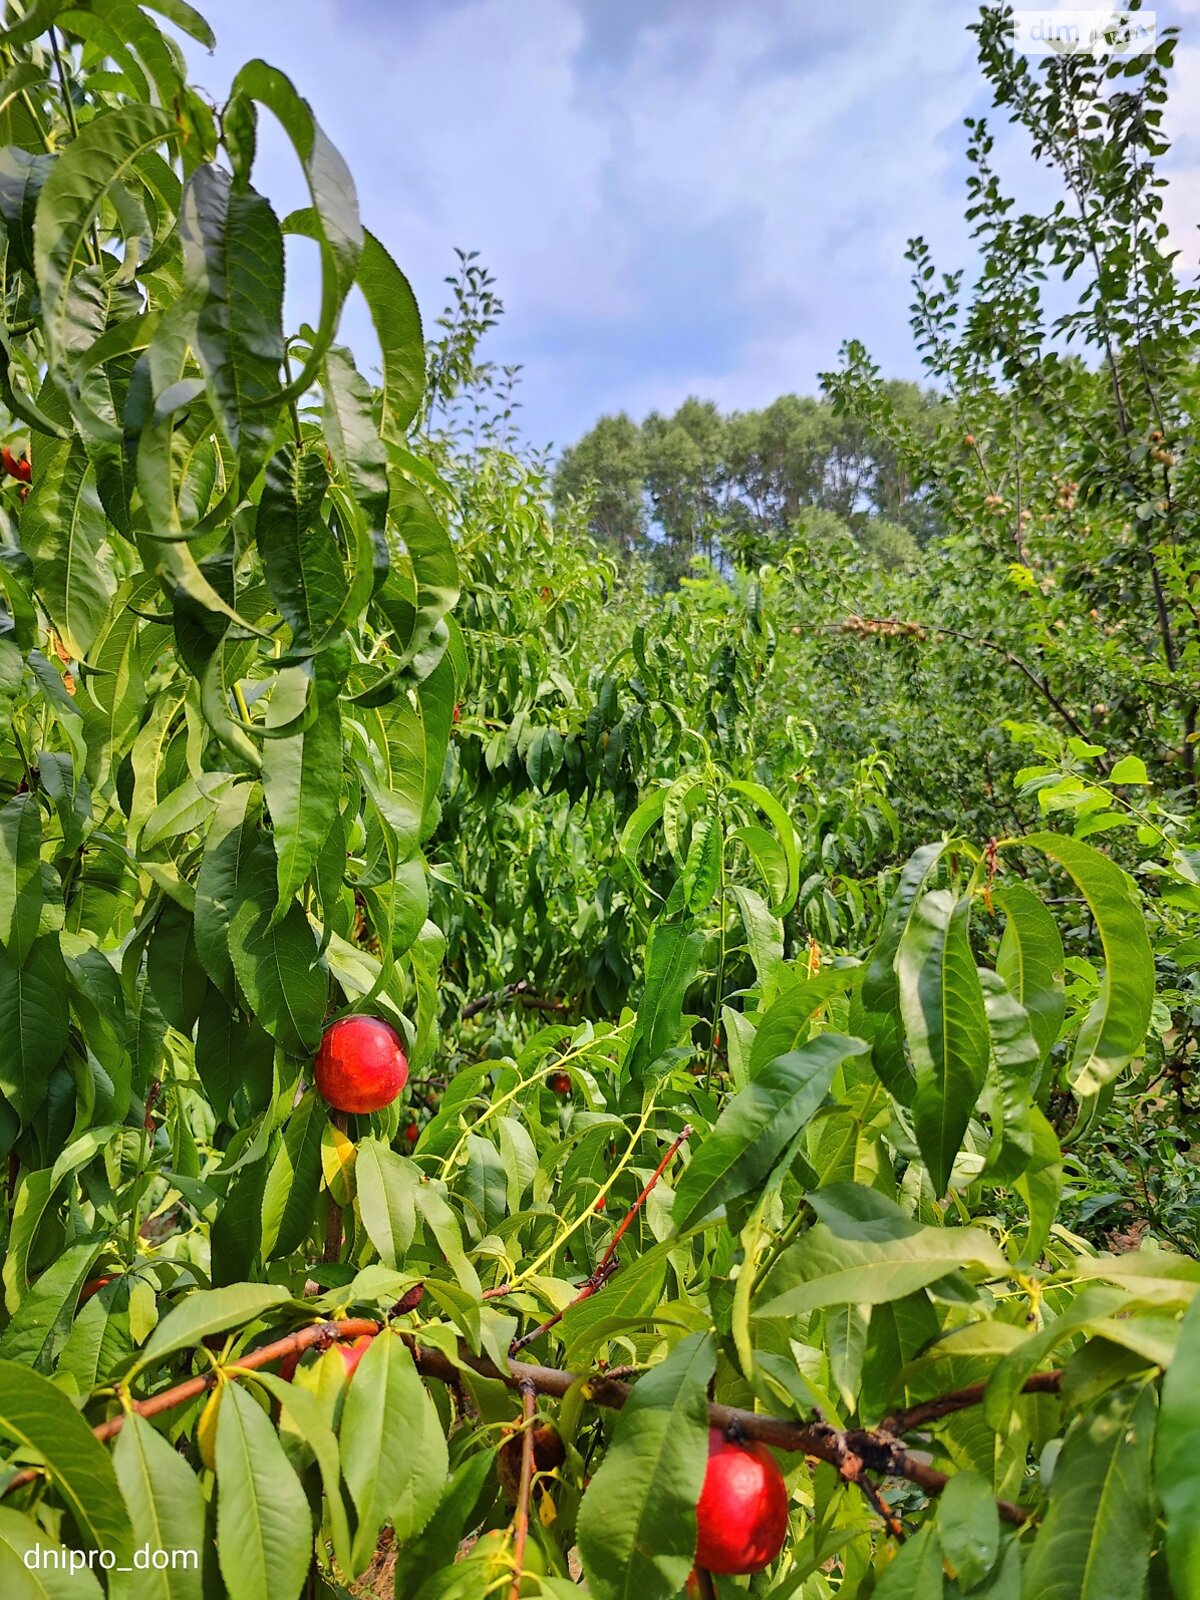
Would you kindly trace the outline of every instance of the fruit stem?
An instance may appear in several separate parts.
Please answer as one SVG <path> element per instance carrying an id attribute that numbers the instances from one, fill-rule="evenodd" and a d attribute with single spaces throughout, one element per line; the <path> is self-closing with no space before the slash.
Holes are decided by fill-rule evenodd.
<path id="1" fill-rule="evenodd" d="M 322 1259 L 325 1264 L 339 1261 L 343 1242 L 343 1210 L 330 1189 L 325 1241 Z M 347 1113 L 339 1110 L 331 1110 L 330 1117 L 331 1124 L 345 1135 L 347 1129 Z"/>

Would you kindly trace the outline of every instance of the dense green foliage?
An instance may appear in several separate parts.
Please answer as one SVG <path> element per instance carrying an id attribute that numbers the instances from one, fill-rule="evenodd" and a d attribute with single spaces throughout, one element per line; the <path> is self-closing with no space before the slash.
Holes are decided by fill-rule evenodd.
<path id="1" fill-rule="evenodd" d="M 823 402 L 792 400 L 739 419 L 691 402 L 671 421 L 604 423 L 549 476 L 513 446 L 511 379 L 480 353 L 499 303 L 473 257 L 430 344 L 401 271 L 360 221 L 351 177 L 289 81 L 255 61 L 219 108 L 186 86 L 181 50 L 154 17 L 206 44 L 208 28 L 181 0 L 41 0 L 2 34 L 0 193 L 5 295 L 0 391 L 14 476 L 0 506 L 0 685 L 9 732 L 0 764 L 0 1137 L 8 1162 L 0 1365 L 0 1565 L 5 1593 L 287 1600 L 389 1586 L 400 1600 L 529 1595 L 671 1600 L 684 1592 L 808 1599 L 1200 1596 L 1200 1314 L 1193 1094 L 1200 1016 L 1200 853 L 1195 812 L 1195 301 L 1163 256 L 1154 165 L 1171 44 L 1131 63 L 1067 59 L 1027 74 L 990 11 L 978 28 L 985 76 L 1064 175 L 1075 210 L 1017 219 L 989 172 L 987 128 L 971 128 L 983 278 L 969 299 L 915 247 L 918 327 L 938 399 L 880 381 L 854 345 Z M 750 1580 L 692 1574 L 709 1419 L 775 1446 L 790 1491 L 789 1534 L 777 1559 Z M 414 1073 L 402 1098 L 375 1115 L 334 1115 L 312 1086 L 312 1058 L 328 1021 L 358 1011 L 386 1017 L 402 1033 Z M 310 187 L 311 206 L 280 221 L 252 185 L 261 111 L 282 124 Z M 323 286 L 312 324 L 284 336 L 283 263 L 287 236 L 317 243 Z M 340 306 L 358 284 L 384 358 L 377 388 L 336 340 Z M 1044 329 L 1038 275 L 1062 268 L 1082 284 L 1078 311 Z M 339 1345 L 369 1337 L 350 1384 Z M 136 1567 L 136 1550 L 195 1557 Z"/>

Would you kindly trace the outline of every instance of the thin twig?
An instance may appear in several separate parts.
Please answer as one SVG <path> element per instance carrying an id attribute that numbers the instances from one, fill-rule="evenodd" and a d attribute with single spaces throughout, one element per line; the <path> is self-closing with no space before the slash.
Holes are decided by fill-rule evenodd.
<path id="1" fill-rule="evenodd" d="M 623 1220 L 601 1259 L 600 1268 L 604 1267 L 615 1254 L 616 1249 L 635 1216 L 640 1209 L 659 1180 L 668 1165 L 680 1148 L 690 1137 L 693 1131 L 690 1125 L 686 1125 L 667 1150 L 647 1183 Z"/>
<path id="2" fill-rule="evenodd" d="M 1048 682 L 1042 678 L 1019 656 L 1005 645 L 993 640 L 952 628 L 926 623 L 907 622 L 900 625 L 930 634 L 960 640 L 994 652 L 1020 671 L 1058 713 L 1072 730 L 1080 737 L 1086 737 L 1084 729 L 1068 708 L 1053 691 Z M 810 631 L 837 632 L 845 631 L 840 623 L 828 624 L 798 624 Z M 894 624 L 898 619 L 865 617 L 860 620 L 867 624 Z"/>
<path id="3" fill-rule="evenodd" d="M 549 1012 L 562 1012 L 568 1009 L 567 1002 L 538 994 L 525 979 L 508 985 L 502 989 L 490 992 L 466 1004 L 461 1011 L 461 1020 L 468 1020 L 484 1011 L 515 999 L 525 1008 Z"/>
<path id="4" fill-rule="evenodd" d="M 864 1471 L 857 1480 L 858 1485 L 872 1507 L 882 1520 L 889 1533 L 899 1542 L 903 1542 L 906 1537 L 904 1526 L 900 1519 L 883 1500 L 877 1486 Z"/>
<path id="5" fill-rule="evenodd" d="M 511 1343 L 509 1353 L 514 1356 L 556 1326 L 571 1308 L 594 1295 L 618 1269 L 620 1264 L 616 1254 L 617 1247 L 632 1221 L 661 1177 L 668 1164 L 693 1131 L 688 1124 L 667 1150 L 651 1177 L 623 1219 L 596 1268 L 578 1287 L 579 1292 L 569 1303 L 540 1325 Z M 489 1297 L 498 1297 L 507 1291 L 507 1285 L 485 1293 Z"/>
<path id="6" fill-rule="evenodd" d="M 536 1391 L 528 1381 L 520 1386 L 523 1414 L 522 1451 L 518 1494 L 514 1525 L 513 1575 L 509 1600 L 520 1600 L 525 1554 L 529 1525 L 529 1512 L 534 1460 L 534 1431 L 533 1426 L 536 1404 Z"/>
<path id="7" fill-rule="evenodd" d="M 593 1273 L 578 1286 L 578 1292 L 571 1301 L 545 1321 L 519 1338 L 513 1340 L 509 1348 L 510 1355 L 515 1355 L 555 1327 L 563 1318 L 566 1312 L 598 1292 L 619 1267 L 619 1261 L 614 1259 L 600 1264 Z"/>
<path id="8" fill-rule="evenodd" d="M 914 1405 L 894 1413 L 879 1424 L 879 1431 L 899 1437 L 942 1417 L 971 1407 L 982 1402 L 987 1385 L 979 1383 Z M 1061 1369 L 1033 1374 L 1026 1382 L 1022 1392 L 1058 1394 L 1063 1376 Z"/>

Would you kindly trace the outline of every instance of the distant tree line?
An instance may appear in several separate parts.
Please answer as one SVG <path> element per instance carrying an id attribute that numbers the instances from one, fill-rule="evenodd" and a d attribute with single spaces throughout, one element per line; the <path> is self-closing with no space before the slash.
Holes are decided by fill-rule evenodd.
<path id="1" fill-rule="evenodd" d="M 593 535 L 603 546 L 622 555 L 645 557 L 668 584 L 677 581 L 698 554 L 721 563 L 758 564 L 797 528 L 844 527 L 884 566 L 905 566 L 938 530 L 936 514 L 927 497 L 904 471 L 890 445 L 852 416 L 837 414 L 827 400 L 790 394 L 760 410 L 723 414 L 713 402 L 689 397 L 671 416 L 653 412 L 639 424 L 624 413 L 604 417 L 561 457 L 553 482 L 556 504 L 583 503 Z M 934 436 L 944 408 L 936 395 L 905 381 L 888 384 L 892 404 L 913 431 Z"/>

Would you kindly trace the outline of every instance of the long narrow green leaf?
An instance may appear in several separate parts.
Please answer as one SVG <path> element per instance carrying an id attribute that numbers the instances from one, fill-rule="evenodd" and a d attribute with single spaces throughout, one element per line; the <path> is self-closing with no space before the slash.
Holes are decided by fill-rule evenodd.
<path id="1" fill-rule="evenodd" d="M 290 1296 L 286 1286 L 271 1284 L 241 1284 L 208 1291 L 195 1291 L 176 1305 L 160 1323 L 139 1356 L 139 1370 L 162 1360 L 177 1351 L 199 1343 L 208 1336 L 250 1323 L 267 1311 L 288 1301 Z"/>
<path id="2" fill-rule="evenodd" d="M 33 794 L 17 795 L 0 808 L 0 945 L 20 964 L 29 953 L 39 928 L 43 897 L 40 864 L 41 827 L 39 806 Z"/>
<path id="3" fill-rule="evenodd" d="M 997 1088 L 990 1106 L 994 1137 L 981 1178 L 996 1184 L 1011 1182 L 1028 1166 L 1033 1153 L 1032 1096 L 1034 1077 L 1039 1059 L 1039 1046 L 1033 1032 L 1030 1014 L 1019 1004 L 997 973 L 980 967 L 979 978 L 982 987 Z"/>
<path id="4" fill-rule="evenodd" d="M 276 1432 L 263 1410 L 235 1381 L 225 1385 L 219 1408 L 216 1439 L 217 1501 L 217 1550 L 220 1570 L 231 1600 L 297 1600 L 313 1557 L 313 1526 L 308 1500 Z"/>
<path id="5" fill-rule="evenodd" d="M 862 988 L 862 1004 L 870 1011 L 886 1013 L 898 1009 L 898 988 L 895 968 L 901 938 L 920 895 L 945 850 L 945 845 L 939 842 L 923 846 L 915 852 L 902 869 L 896 889 L 885 913 L 883 923 L 868 965 Z"/>
<path id="6" fill-rule="evenodd" d="M 285 74 L 257 59 L 239 70 L 231 92 L 258 101 L 274 113 L 299 157 L 309 189 L 312 206 L 309 215 L 314 221 L 322 259 L 322 283 L 320 316 L 305 365 L 278 399 L 301 394 L 313 381 L 336 330 L 340 310 L 355 277 L 364 242 L 353 178 L 341 157 L 317 123 L 307 102 L 301 98 Z"/>
<path id="7" fill-rule="evenodd" d="M 1149 1022 L 1154 991 L 1154 962 L 1144 916 L 1122 870 L 1092 846 L 1065 836 L 1045 833 L 1024 836 L 1022 845 L 1039 850 L 1064 868 L 1086 899 L 1096 924 L 1104 954 L 1105 968 L 1100 993 L 1079 1030 L 1067 1077 L 1075 1093 L 1082 1097 L 1093 1095 L 1118 1075 L 1142 1047 Z"/>
<path id="8" fill-rule="evenodd" d="M 65 1393 L 28 1367 L 9 1361 L 0 1361 L 0 1429 L 42 1457 L 56 1489 L 67 1505 L 86 1544 L 99 1551 L 110 1550 L 120 1563 L 132 1560 L 132 1530 L 109 1455 Z"/>
<path id="9" fill-rule="evenodd" d="M 201 1600 L 203 1593 L 202 1560 L 207 1544 L 205 1533 L 205 1504 L 198 1480 L 178 1451 L 148 1422 L 134 1412 L 127 1415 L 113 1453 L 113 1464 L 126 1506 L 131 1514 L 135 1544 L 151 1552 L 151 1560 L 135 1568 L 129 1588 L 130 1600 Z M 170 1564 L 161 1568 L 153 1565 L 153 1553 L 161 1551 L 171 1556 Z"/>
<path id="10" fill-rule="evenodd" d="M 52 368 L 60 361 L 69 344 L 69 285 L 86 245 L 89 230 L 107 191 L 127 174 L 141 154 L 177 137 L 179 130 L 171 109 L 128 103 L 88 123 L 60 155 L 40 194 L 35 218 L 34 243 L 36 274 L 42 297 L 47 351 Z"/>
<path id="11" fill-rule="evenodd" d="M 1119 1393 L 1107 1396 L 1092 1413 L 1079 1418 L 1070 1430 L 1055 1467 L 1048 1510 L 1024 1562 L 1023 1600 L 1126 1600 L 1144 1593 L 1154 1525 L 1151 1485 L 1151 1459 L 1157 1403 L 1154 1387 L 1146 1385 L 1131 1410 L 1126 1397 Z"/>
<path id="12" fill-rule="evenodd" d="M 102 1246 L 94 1237 L 73 1244 L 58 1256 L 22 1298 L 19 1306 L 0 1338 L 0 1357 L 49 1375 L 66 1341 L 76 1308 L 79 1293 L 93 1268 Z"/>
<path id="13" fill-rule="evenodd" d="M 659 922 L 652 928 L 647 945 L 645 986 L 625 1060 L 625 1071 L 636 1082 L 645 1078 L 665 1052 L 678 1043 L 682 1025 L 682 1008 L 688 990 L 697 970 L 702 940 L 700 935 L 679 924 Z"/>
<path id="14" fill-rule="evenodd" d="M 402 665 L 411 662 L 426 649 L 443 619 L 456 603 L 460 592 L 457 560 L 448 532 L 424 494 L 405 478 L 394 473 L 391 478 L 391 511 L 388 536 L 392 569 L 376 600 L 394 634 Z M 411 596 L 410 583 L 416 585 L 415 604 Z"/>
<path id="15" fill-rule="evenodd" d="M 5 1040 L 0 1056 L 0 1089 L 23 1120 L 29 1120 L 46 1098 L 50 1070 L 63 1054 L 68 1042 L 69 1018 L 66 973 L 56 936 L 44 934 L 31 945 L 23 964 L 8 953 L 0 950 L 0 1039 Z"/>
<path id="16" fill-rule="evenodd" d="M 1166 1546 L 1172 1582 L 1179 1596 L 1200 1595 L 1200 1293 L 1194 1297 L 1181 1325 L 1178 1349 L 1163 1380 L 1161 1409 L 1155 1449 L 1155 1485 L 1166 1518 Z"/>
<path id="17" fill-rule="evenodd" d="M 1039 1047 L 1040 1061 L 1045 1061 L 1058 1036 L 1065 1012 L 1064 959 L 1062 941 L 1052 914 L 1031 890 L 1019 883 L 993 890 L 993 899 L 1005 915 L 1006 923 L 997 958 L 997 971 L 1016 1000 L 1026 1009 Z"/>
<path id="18" fill-rule="evenodd" d="M 374 1554 L 378 1533 L 385 1520 L 393 1520 L 400 1542 L 420 1533 L 439 1503 L 448 1471 L 448 1451 L 436 1410 L 416 1370 L 409 1349 L 399 1337 L 386 1332 L 376 1337 L 362 1358 L 346 1397 L 339 1434 L 343 1473 L 359 1516 L 353 1544 L 354 1571 L 361 1574 Z"/>
<path id="19" fill-rule="evenodd" d="M 195 937 L 198 954 L 210 978 L 228 1001 L 235 997 L 235 981 L 228 940 L 229 921 L 241 895 L 241 885 L 256 838 L 256 818 L 261 802 L 257 785 L 241 784 L 226 792 L 220 799 L 208 835 L 195 886 Z"/>
<path id="20" fill-rule="evenodd" d="M 774 1296 L 755 1308 L 753 1315 L 765 1318 L 794 1317 L 835 1304 L 876 1305 L 898 1300 L 935 1283 L 962 1266 L 993 1278 L 1005 1274 L 1008 1264 L 992 1236 L 979 1227 L 949 1228 L 907 1226 L 903 1231 L 876 1224 L 855 1233 L 836 1220 L 819 1222 L 782 1256 L 768 1283 Z"/>
<path id="21" fill-rule="evenodd" d="M 729 1101 L 713 1129 L 694 1154 L 677 1186 L 673 1218 L 676 1230 L 682 1230 L 724 1204 L 756 1188 L 826 1098 L 838 1067 L 850 1058 L 866 1053 L 865 1042 L 834 1033 L 823 1033 L 796 1050 L 765 1064 L 748 1087 Z"/>
<path id="22" fill-rule="evenodd" d="M 383 434 L 399 441 L 417 413 L 425 387 L 425 343 L 418 306 L 407 279 L 374 234 L 364 230 L 362 251 L 357 268 L 357 281 L 368 306 L 379 342 L 383 361 Z"/>
<path id="23" fill-rule="evenodd" d="M 352 1565 L 349 1525 L 342 1487 L 338 1443 L 328 1424 L 326 1411 L 320 1397 L 287 1380 L 259 1368 L 255 1381 L 268 1390 L 280 1405 L 282 1429 L 295 1431 L 314 1454 L 319 1468 L 325 1493 L 324 1509 L 328 1519 L 335 1555 L 345 1571 L 350 1572 Z"/>
<path id="24" fill-rule="evenodd" d="M 55 1565 L 62 1560 L 63 1546 L 28 1515 L 3 1507 L 0 1511 L 0 1592 L 17 1600 L 105 1600 L 98 1579 L 85 1565 L 73 1573 Z"/>
<path id="25" fill-rule="evenodd" d="M 373 406 L 374 392 L 355 366 L 350 352 L 335 344 L 327 354 L 323 380 L 323 416 L 326 439 L 337 473 L 344 481 L 363 522 L 372 558 L 371 580 L 363 602 L 385 580 L 389 562 L 386 528 L 390 492 L 386 451 L 376 429 Z"/>
<path id="26" fill-rule="evenodd" d="M 237 979 L 259 1024 L 290 1054 L 301 1056 L 314 1054 L 319 1044 L 328 1000 L 328 975 L 308 919 L 298 902 L 291 902 L 282 918 L 277 918 L 276 859 L 270 844 L 261 839 L 253 845 L 238 881 L 238 898 L 232 912 L 228 929 L 229 951 Z"/>
<path id="27" fill-rule="evenodd" d="M 300 1247 L 312 1222 L 321 1174 L 321 1138 L 327 1117 L 326 1103 L 313 1090 L 308 1092 L 290 1116 L 283 1140 L 268 1175 L 263 1198 L 262 1248 L 264 1259 L 288 1254 Z"/>
<path id="28" fill-rule="evenodd" d="M 286 668 L 277 679 L 268 710 L 268 726 L 276 728 L 298 719 L 312 694 L 320 702 L 313 722 L 290 737 L 268 740 L 263 753 L 263 787 L 274 830 L 279 905 L 286 908 L 314 867 L 334 824 L 342 791 L 342 748 L 340 711 L 335 695 L 326 693 L 302 668 Z"/>
<path id="29" fill-rule="evenodd" d="M 772 825 L 785 857 L 787 872 L 786 889 L 773 908 L 777 915 L 784 916 L 794 903 L 799 889 L 799 856 L 794 825 L 787 811 L 773 795 L 760 784 L 747 781 L 736 781 L 729 784 L 730 790 L 743 795 L 762 811 Z"/>
<path id="30" fill-rule="evenodd" d="M 214 165 L 204 165 L 193 174 L 184 191 L 180 214 L 186 286 L 197 295 L 196 352 L 206 376 L 213 409 L 238 460 L 243 490 L 255 479 L 274 435 L 275 414 L 269 403 L 279 392 L 284 347 L 282 323 L 284 268 L 283 243 L 279 225 L 267 201 L 252 189 L 235 189 L 227 172 Z"/>
<path id="31" fill-rule="evenodd" d="M 329 481 L 322 456 L 312 449 L 301 454 L 290 444 L 278 451 L 268 464 L 265 484 L 257 514 L 256 533 L 269 589 L 292 630 L 294 650 L 310 652 L 323 644 L 340 615 L 347 587 L 344 566 L 335 538 L 318 515 Z"/>
<path id="32" fill-rule="evenodd" d="M 69 445 L 49 446 L 40 456 L 38 474 L 21 515 L 21 545 L 32 562 L 35 587 L 70 656 L 86 659 L 107 618 L 115 588 L 104 546 L 107 528 L 86 449 L 77 439 Z"/>
<path id="33" fill-rule="evenodd" d="M 989 1047 L 984 999 L 969 939 L 970 898 L 938 889 L 919 900 L 900 937 L 896 961 L 899 1001 L 916 1077 L 913 1114 L 916 1136 L 936 1194 L 945 1193 L 951 1169 L 985 1080 Z"/>
<path id="34" fill-rule="evenodd" d="M 355 1167 L 358 1200 L 363 1226 L 385 1265 L 393 1269 L 401 1267 L 412 1243 L 416 1224 L 415 1193 L 421 1179 L 413 1162 L 405 1160 L 382 1141 L 370 1138 L 360 1141 Z"/>

